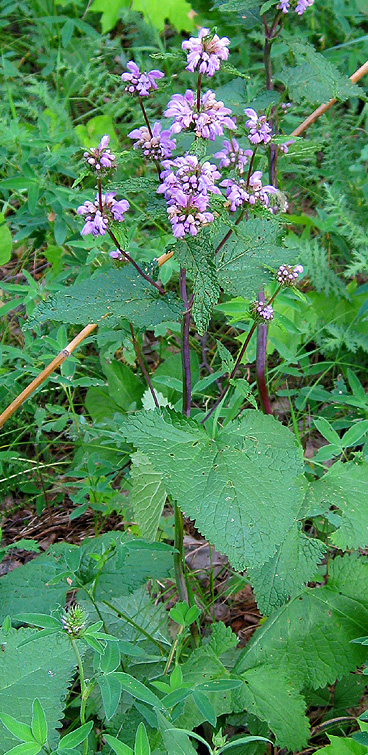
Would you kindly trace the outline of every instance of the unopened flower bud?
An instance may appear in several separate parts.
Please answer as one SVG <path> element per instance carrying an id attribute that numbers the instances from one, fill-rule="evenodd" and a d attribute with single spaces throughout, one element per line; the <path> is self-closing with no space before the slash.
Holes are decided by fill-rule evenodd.
<path id="1" fill-rule="evenodd" d="M 79 604 L 76 604 L 65 611 L 61 617 L 61 623 L 64 629 L 70 636 L 74 637 L 78 637 L 82 631 L 86 627 L 86 623 L 88 616 L 86 612 L 82 608 Z"/>

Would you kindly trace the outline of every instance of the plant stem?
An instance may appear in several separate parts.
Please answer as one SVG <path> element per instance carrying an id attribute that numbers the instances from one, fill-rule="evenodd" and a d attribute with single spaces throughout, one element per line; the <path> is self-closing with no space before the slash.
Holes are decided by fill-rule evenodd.
<path id="1" fill-rule="evenodd" d="M 218 406 L 226 394 L 231 384 L 231 380 L 235 377 L 241 363 L 243 357 L 248 346 L 252 336 L 257 326 L 255 321 L 254 322 L 245 340 L 232 371 L 225 386 L 222 390 L 219 396 L 214 404 L 205 416 L 201 421 L 201 424 L 204 424 L 209 418 Z"/>
<path id="2" fill-rule="evenodd" d="M 71 638 L 70 640 L 77 662 L 79 673 L 81 693 L 80 719 L 81 725 L 85 725 L 85 715 L 87 699 L 86 690 L 87 692 L 87 687 L 85 681 L 83 665 L 82 659 L 76 642 L 74 638 Z M 84 755 L 88 752 L 88 737 L 84 743 L 83 749 Z"/>
<path id="3" fill-rule="evenodd" d="M 197 93 L 196 102 L 197 112 L 201 111 L 200 110 L 200 106 L 201 90 L 201 74 L 198 74 L 197 87 Z"/>
<path id="4" fill-rule="evenodd" d="M 255 157 L 257 150 L 257 145 L 254 150 L 250 161 L 247 177 L 246 186 L 246 190 L 248 189 L 252 171 L 253 166 Z"/>
<path id="5" fill-rule="evenodd" d="M 146 111 L 141 97 L 139 97 L 139 102 L 143 115 L 149 134 L 152 140 L 153 134 L 150 125 Z M 155 162 L 157 173 L 158 171 L 158 177 L 160 178 L 161 169 L 159 163 Z"/>
<path id="6" fill-rule="evenodd" d="M 191 308 L 191 304 L 188 300 L 186 285 L 186 269 L 181 267 L 179 284 L 180 288 L 180 294 L 184 304 L 185 310 L 182 321 L 181 346 L 182 365 L 183 375 L 183 414 L 188 417 L 190 416 L 191 400 L 191 370 L 190 361 L 189 338 L 189 332 Z"/>
<path id="7" fill-rule="evenodd" d="M 148 282 L 152 285 L 162 294 L 166 293 L 165 289 L 158 283 L 157 283 L 147 275 L 126 251 L 122 249 L 122 248 L 114 234 L 109 228 L 108 233 L 110 237 L 113 241 L 117 248 L 125 258 L 129 262 L 133 265 L 139 274 Z"/>
<path id="8" fill-rule="evenodd" d="M 266 356 L 267 334 L 267 325 L 259 324 L 257 331 L 256 370 L 256 377 L 259 396 L 263 411 L 267 414 L 272 414 L 272 410 L 266 384 Z M 266 76 L 266 87 L 268 91 L 273 91 L 273 77 L 271 57 L 271 50 L 272 44 L 277 34 L 276 30 L 281 20 L 282 14 L 279 10 L 270 29 L 268 28 L 265 17 L 263 17 L 265 34 L 264 57 L 264 61 Z M 274 144 L 270 144 L 269 149 L 269 174 L 270 182 L 273 186 L 277 187 L 277 148 Z M 260 290 L 258 298 L 260 302 L 265 302 L 264 291 Z M 272 126 L 272 116 L 270 122 Z"/>
<path id="9" fill-rule="evenodd" d="M 258 323 L 254 322 L 245 340 L 237 359 L 233 369 L 229 377 L 227 382 L 220 395 L 205 417 L 201 420 L 201 424 L 204 424 L 214 411 L 220 403 L 226 394 L 231 384 L 231 381 L 236 375 L 246 350 L 250 342 L 252 336 L 255 331 Z M 271 304 L 274 300 L 279 292 L 281 287 L 279 286 L 273 295 L 269 300 L 267 304 Z M 267 330 L 267 326 L 258 326 L 259 327 L 265 327 Z"/>
<path id="10" fill-rule="evenodd" d="M 132 339 L 133 345 L 138 361 L 147 383 L 153 399 L 155 405 L 159 410 L 159 403 L 148 373 L 144 363 L 143 358 L 140 351 L 139 345 L 135 337 L 133 327 L 131 323 L 129 323 Z"/>
<path id="11" fill-rule="evenodd" d="M 267 414 L 272 414 L 272 410 L 267 390 L 265 374 L 266 368 L 266 356 L 267 334 L 267 325 L 259 324 L 257 330 L 257 339 L 256 362 L 256 374 L 257 386 L 260 400 L 263 411 Z M 258 299 L 260 302 L 264 302 L 264 292 L 262 289 L 259 293 Z"/>
<path id="12" fill-rule="evenodd" d="M 182 513 L 177 504 L 175 502 L 174 507 L 175 524 L 174 541 L 174 545 L 176 552 L 174 555 L 174 566 L 175 578 L 180 600 L 188 602 L 188 593 L 184 569 L 185 558 L 183 541 L 184 535 L 184 526 Z"/>

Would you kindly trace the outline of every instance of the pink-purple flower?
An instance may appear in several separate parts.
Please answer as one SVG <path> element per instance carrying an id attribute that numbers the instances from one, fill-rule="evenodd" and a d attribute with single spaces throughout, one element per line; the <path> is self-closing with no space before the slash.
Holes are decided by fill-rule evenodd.
<path id="1" fill-rule="evenodd" d="M 168 130 L 161 130 L 161 126 L 159 122 L 155 122 L 152 127 L 150 132 L 147 126 L 143 126 L 138 129 L 134 129 L 128 134 L 129 138 L 138 140 L 133 144 L 133 149 L 141 149 L 145 158 L 158 161 L 171 157 L 172 152 L 176 146 L 175 139 L 171 139 L 171 132 Z"/>
<path id="2" fill-rule="evenodd" d="M 148 96 L 151 90 L 156 90 L 157 88 L 156 80 L 161 79 L 164 75 L 164 73 L 156 69 L 154 69 L 148 72 L 141 72 L 134 61 L 129 61 L 127 64 L 128 72 L 123 73 L 121 76 L 122 81 L 126 82 L 125 92 L 132 94 L 137 94 L 141 97 Z"/>
<path id="3" fill-rule="evenodd" d="M 257 112 L 252 108 L 246 108 L 244 113 L 248 116 L 248 120 L 244 124 L 249 130 L 248 138 L 252 144 L 258 144 L 262 143 L 266 144 L 271 141 L 272 135 L 272 129 L 267 121 L 266 116 L 258 116 Z"/>
<path id="4" fill-rule="evenodd" d="M 201 75 L 206 75 L 211 78 L 220 68 L 222 61 L 226 61 L 229 55 L 229 48 L 230 40 L 226 37 L 221 38 L 216 34 L 211 34 L 209 28 L 202 28 L 199 32 L 198 37 L 190 37 L 190 39 L 182 43 L 182 49 L 187 52 L 187 63 L 186 70 L 193 72 L 197 69 Z"/>
<path id="5" fill-rule="evenodd" d="M 215 193 L 220 195 L 222 191 L 216 186 L 216 182 L 220 179 L 221 175 L 216 166 L 207 161 L 201 164 L 196 155 L 187 155 L 184 157 L 179 157 L 173 160 L 168 160 L 163 162 L 164 169 L 161 173 L 162 184 L 158 188 L 158 193 L 163 193 L 167 201 L 175 197 L 177 192 L 181 191 L 189 195 Z"/>
<path id="6" fill-rule="evenodd" d="M 280 0 L 278 7 L 284 14 L 287 14 L 291 8 L 294 8 L 296 13 L 301 16 L 305 11 L 309 7 L 310 7 L 314 4 L 314 0 Z"/>
<path id="7" fill-rule="evenodd" d="M 245 150 L 239 146 L 239 144 L 235 138 L 232 138 L 231 141 L 225 140 L 223 142 L 223 149 L 213 155 L 215 158 L 219 159 L 219 168 L 235 167 L 237 171 L 240 175 L 243 174 L 245 167 L 253 153 L 252 150 Z"/>
<path id="8" fill-rule="evenodd" d="M 262 185 L 262 171 L 255 171 L 251 176 L 247 185 L 246 181 L 241 178 L 237 180 L 229 179 L 222 181 L 221 186 L 226 187 L 226 197 L 230 203 L 230 210 L 234 211 L 245 203 L 252 205 L 259 204 L 268 208 L 270 203 L 270 195 L 278 193 L 273 185 Z"/>
<path id="9" fill-rule="evenodd" d="M 108 145 L 110 138 L 108 135 L 103 135 L 97 148 L 91 148 L 83 153 L 83 156 L 90 167 L 94 169 L 97 173 L 101 173 L 101 171 L 105 171 L 116 167 L 115 156 L 108 147 Z"/>
<path id="10" fill-rule="evenodd" d="M 94 202 L 88 200 L 82 205 L 77 208 L 77 214 L 81 215 L 85 215 L 85 222 L 80 235 L 87 235 L 91 233 L 94 237 L 105 234 L 109 223 L 115 220 L 121 222 L 124 220 L 124 214 L 129 208 L 129 204 L 127 200 L 123 200 L 115 201 L 116 192 L 108 192 L 101 195 L 101 205 L 99 199 L 98 193 Z"/>
<path id="11" fill-rule="evenodd" d="M 217 101 L 214 91 L 209 90 L 201 97 L 199 111 L 197 111 L 196 104 L 196 99 L 194 91 L 187 89 L 185 95 L 177 94 L 173 95 L 164 114 L 166 117 L 174 119 L 170 131 L 175 134 L 190 128 L 194 130 L 196 137 L 200 137 L 214 141 L 216 137 L 224 134 L 224 127 L 234 131 L 236 128 L 235 120 L 231 117 L 231 110 L 223 105 L 223 101 Z"/>
<path id="12" fill-rule="evenodd" d="M 285 286 L 294 286 L 297 282 L 299 276 L 303 273 L 304 269 L 302 265 L 297 265 L 295 266 L 282 264 L 279 268 L 276 274 L 276 278 L 280 285 Z"/>
<path id="13" fill-rule="evenodd" d="M 250 308 L 251 313 L 254 318 L 256 322 L 263 322 L 267 323 L 274 319 L 274 312 L 273 308 L 271 304 L 266 304 L 263 302 L 257 300 L 253 302 Z"/>
<path id="14" fill-rule="evenodd" d="M 200 163 L 196 155 L 187 155 L 173 160 L 165 160 L 162 164 L 163 170 L 161 174 L 162 183 L 156 191 L 163 194 L 168 204 L 168 214 L 175 238 L 180 238 L 188 234 L 195 236 L 202 227 L 213 221 L 214 217 L 212 213 L 208 211 L 210 193 L 222 194 L 216 183 L 221 176 L 216 166 L 207 161 Z"/>
<path id="15" fill-rule="evenodd" d="M 171 199 L 168 208 L 168 214 L 170 222 L 172 226 L 173 234 L 176 238 L 181 238 L 188 234 L 193 236 L 197 235 L 198 231 L 203 227 L 214 220 L 213 214 L 207 210 L 208 204 L 208 196 L 202 194 L 192 195 L 187 195 L 183 192 L 177 192 L 175 201 Z"/>

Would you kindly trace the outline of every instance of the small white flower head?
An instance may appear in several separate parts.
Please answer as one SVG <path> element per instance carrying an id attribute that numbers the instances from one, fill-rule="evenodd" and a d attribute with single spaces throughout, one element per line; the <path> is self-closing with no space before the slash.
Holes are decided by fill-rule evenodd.
<path id="1" fill-rule="evenodd" d="M 85 628 L 88 616 L 86 612 L 82 608 L 79 604 L 75 604 L 65 611 L 64 612 L 61 617 L 61 623 L 64 630 L 72 637 L 78 637 Z"/>
<path id="2" fill-rule="evenodd" d="M 299 275 L 303 273 L 304 269 L 302 265 L 297 265 L 295 266 L 282 264 L 279 268 L 276 274 L 276 279 L 280 285 L 285 286 L 295 286 L 298 280 Z"/>
<path id="3" fill-rule="evenodd" d="M 250 313 L 255 321 L 256 322 L 261 324 L 265 324 L 273 320 L 274 316 L 274 312 L 273 308 L 271 304 L 267 304 L 258 300 L 257 300 L 251 304 L 250 309 Z"/>

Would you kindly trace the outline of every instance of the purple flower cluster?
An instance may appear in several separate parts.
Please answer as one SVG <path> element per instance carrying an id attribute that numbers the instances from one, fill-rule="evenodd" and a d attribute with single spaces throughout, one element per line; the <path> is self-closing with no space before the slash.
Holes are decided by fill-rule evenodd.
<path id="1" fill-rule="evenodd" d="M 225 179 L 220 185 L 226 187 L 226 196 L 230 203 L 230 210 L 234 211 L 245 203 L 247 203 L 253 206 L 257 203 L 267 208 L 269 207 L 271 194 L 276 194 L 277 190 L 271 185 L 262 185 L 262 171 L 255 171 L 251 176 L 247 185 L 244 179 L 239 179 L 236 181 L 232 179 Z"/>
<path id="2" fill-rule="evenodd" d="M 301 16 L 305 11 L 309 7 L 310 7 L 314 4 L 314 0 L 280 0 L 278 7 L 285 14 L 287 14 L 291 8 L 294 8 L 296 13 Z"/>
<path id="3" fill-rule="evenodd" d="M 274 312 L 273 308 L 271 304 L 266 304 L 257 300 L 251 305 L 251 313 L 254 318 L 257 322 L 270 322 L 274 317 Z"/>
<path id="4" fill-rule="evenodd" d="M 213 155 L 215 158 L 219 159 L 219 167 L 221 168 L 234 167 L 241 176 L 248 162 L 248 158 L 252 156 L 252 150 L 245 150 L 241 148 L 235 138 L 231 138 L 231 142 L 227 140 L 223 141 L 223 149 Z"/>
<path id="5" fill-rule="evenodd" d="M 272 135 L 272 129 L 267 121 L 266 116 L 258 116 L 257 112 L 252 108 L 246 108 L 244 112 L 248 116 L 248 120 L 244 124 L 249 130 L 248 138 L 251 143 L 257 145 L 263 142 L 265 144 L 271 141 Z"/>
<path id="6" fill-rule="evenodd" d="M 298 279 L 299 275 L 303 273 L 304 269 L 302 265 L 298 265 L 294 266 L 282 264 L 279 268 L 276 274 L 276 279 L 280 285 L 287 286 L 291 286 L 295 285 Z"/>
<path id="7" fill-rule="evenodd" d="M 215 183 L 221 176 L 216 166 L 207 161 L 201 164 L 196 156 L 188 155 L 176 159 L 164 161 L 161 176 L 163 180 L 157 191 L 164 194 L 168 204 L 168 214 L 175 238 L 181 238 L 188 234 L 194 236 L 205 225 L 213 221 L 214 217 L 212 213 L 207 210 L 209 203 L 209 193 L 221 194 L 220 190 Z"/>
<path id="8" fill-rule="evenodd" d="M 129 72 L 122 73 L 121 77 L 122 81 L 127 82 L 125 89 L 126 92 L 132 94 L 137 94 L 141 97 L 148 96 L 151 90 L 156 90 L 157 88 L 156 79 L 161 79 L 164 75 L 164 73 L 158 70 L 154 69 L 148 73 L 144 72 L 140 72 L 138 67 L 134 61 L 130 61 L 126 64 Z"/>
<path id="9" fill-rule="evenodd" d="M 229 55 L 229 48 L 230 40 L 226 37 L 221 38 L 216 34 L 211 34 L 209 28 L 202 28 L 199 33 L 197 38 L 193 37 L 182 43 L 182 49 L 187 52 L 187 63 L 186 70 L 193 72 L 198 68 L 199 74 L 211 77 L 220 69 L 221 61 L 226 61 Z"/>
<path id="10" fill-rule="evenodd" d="M 129 138 L 138 140 L 134 144 L 132 149 L 141 149 L 145 158 L 158 161 L 169 158 L 176 146 L 175 139 L 171 139 L 171 132 L 168 130 L 161 131 L 161 126 L 159 122 L 155 122 L 150 132 L 147 126 L 143 126 L 138 129 L 135 129 L 128 134 Z"/>
<path id="11" fill-rule="evenodd" d="M 171 129 L 171 133 L 178 133 L 185 129 L 193 128 L 196 137 L 201 137 L 206 139 L 215 140 L 216 136 L 222 136 L 224 132 L 225 127 L 231 130 L 236 130 L 236 125 L 235 120 L 230 117 L 232 111 L 224 105 L 223 101 L 217 101 L 214 91 L 208 90 L 201 98 L 199 112 L 196 108 L 196 97 L 194 91 L 187 89 L 185 95 L 177 94 L 173 95 L 164 114 L 166 117 L 174 119 Z"/>
<path id="12" fill-rule="evenodd" d="M 101 235 L 105 235 L 109 222 L 116 220 L 120 222 L 124 220 L 124 214 L 129 208 L 129 204 L 127 200 L 116 201 L 115 196 L 116 192 L 109 192 L 101 195 L 101 208 L 98 193 L 94 202 L 88 200 L 82 205 L 77 208 L 77 215 L 85 215 L 85 222 L 80 235 L 87 235 L 91 233 L 94 237 Z"/>
<path id="13" fill-rule="evenodd" d="M 97 148 L 91 148 L 83 153 L 83 156 L 86 160 L 89 166 L 99 173 L 104 170 L 108 170 L 116 167 L 115 156 L 108 147 L 108 145 L 110 138 L 108 135 L 103 135 Z"/>

